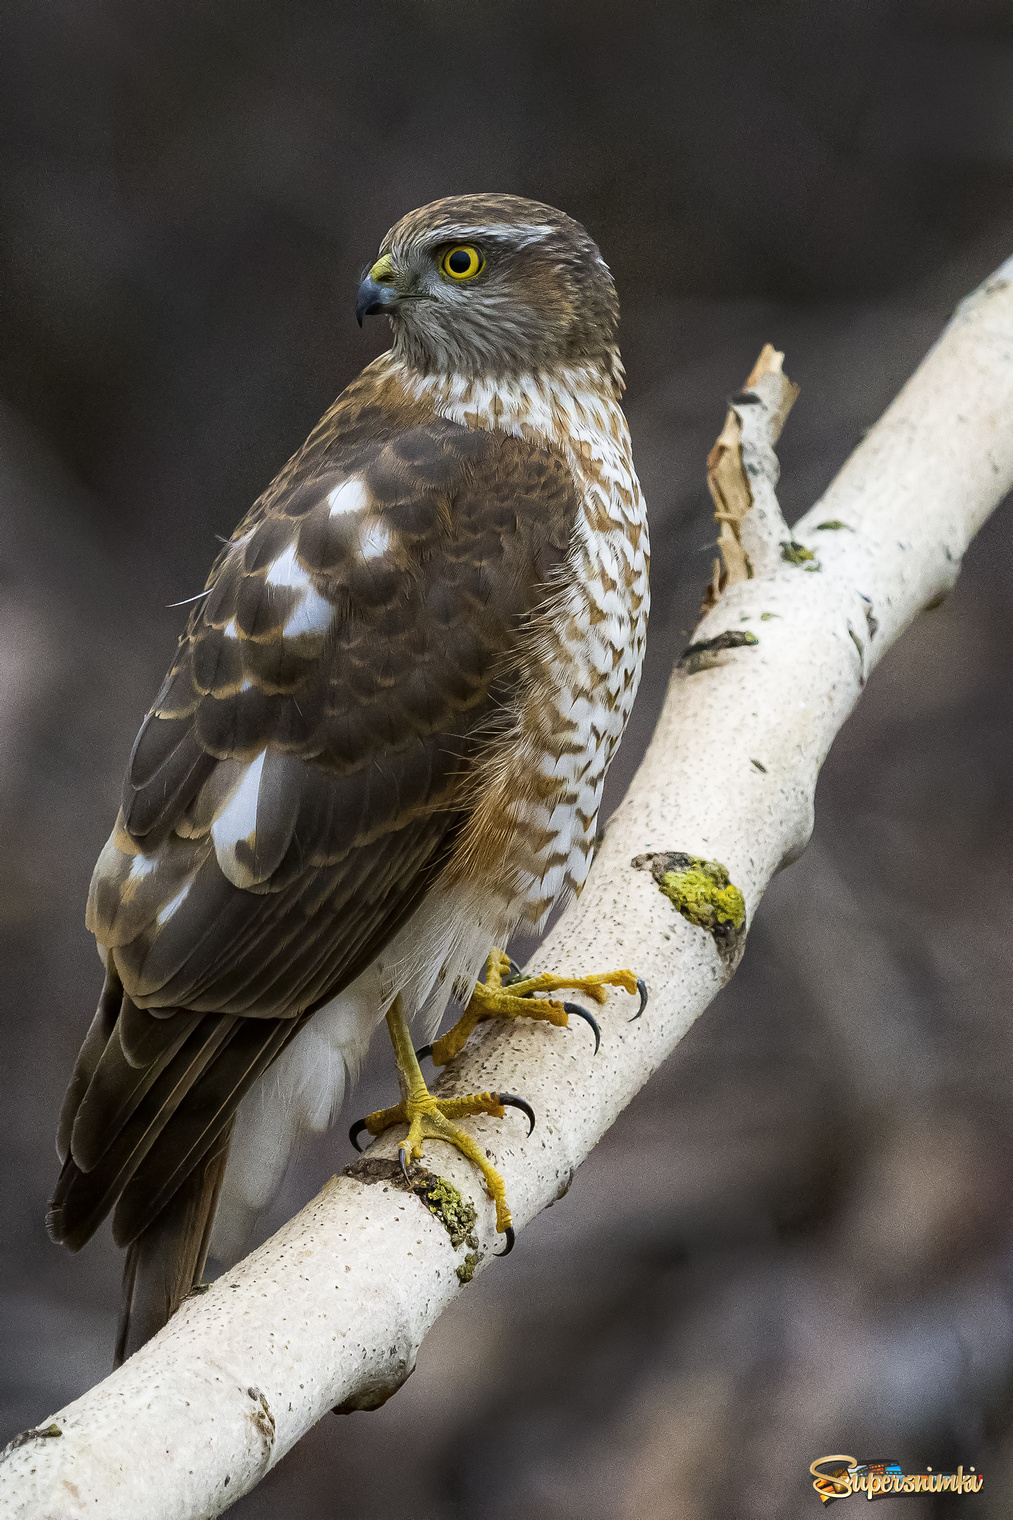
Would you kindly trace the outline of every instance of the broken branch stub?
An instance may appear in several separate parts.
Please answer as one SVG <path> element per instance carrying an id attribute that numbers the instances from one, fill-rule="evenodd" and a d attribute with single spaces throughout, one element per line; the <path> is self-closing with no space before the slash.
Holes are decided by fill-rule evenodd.
<path id="1" fill-rule="evenodd" d="M 780 468 L 773 449 L 800 389 L 783 372 L 784 354 L 766 343 L 742 389 L 730 398 L 724 425 L 707 458 L 707 482 L 719 527 L 717 544 L 722 558 L 714 560 L 712 578 L 705 597 L 704 612 L 715 606 L 722 592 L 730 586 L 762 574 L 772 566 L 783 542 L 791 538 L 775 497 Z"/>

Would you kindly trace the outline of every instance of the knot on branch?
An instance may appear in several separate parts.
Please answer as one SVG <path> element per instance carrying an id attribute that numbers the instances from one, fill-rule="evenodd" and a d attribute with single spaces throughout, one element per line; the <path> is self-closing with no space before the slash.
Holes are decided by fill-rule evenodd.
<path id="1" fill-rule="evenodd" d="M 30 1428 L 19 1433 L 0 1452 L 0 1463 L 16 1450 L 34 1440 L 47 1440 L 63 1436 L 63 1429 L 54 1422 L 45 1427 L 37 1428 Z"/>
<path id="2" fill-rule="evenodd" d="M 474 1249 L 479 1248 L 475 1229 L 478 1217 L 475 1205 L 464 1197 L 454 1184 L 431 1172 L 418 1162 L 412 1163 L 407 1182 L 398 1161 L 367 1156 L 343 1170 L 345 1175 L 367 1185 L 381 1183 L 417 1197 L 446 1230 L 455 1249 L 465 1244 Z"/>
<path id="3" fill-rule="evenodd" d="M 693 674 L 706 667 L 710 662 L 709 657 L 736 648 L 757 646 L 760 642 L 758 636 L 747 630 L 727 630 L 712 638 L 691 644 L 681 653 L 676 667 L 687 669 L 689 674 Z"/>

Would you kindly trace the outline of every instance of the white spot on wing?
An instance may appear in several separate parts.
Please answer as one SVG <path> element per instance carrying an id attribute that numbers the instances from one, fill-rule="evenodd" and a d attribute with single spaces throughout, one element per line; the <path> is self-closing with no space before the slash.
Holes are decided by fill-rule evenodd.
<path id="1" fill-rule="evenodd" d="M 236 623 L 235 618 L 231 618 L 223 630 L 225 637 L 235 639 L 240 638 L 238 627 Z"/>
<path id="2" fill-rule="evenodd" d="M 148 875 L 157 867 L 157 857 L 139 854 L 132 859 L 129 874 L 129 879 L 138 879 Z"/>
<path id="3" fill-rule="evenodd" d="M 219 865 L 226 876 L 238 885 L 244 885 L 247 872 L 238 864 L 235 853 L 237 844 L 242 840 L 252 845 L 255 837 L 259 791 L 266 753 L 266 748 L 247 766 L 240 782 L 224 810 L 212 825 L 211 832 Z"/>
<path id="4" fill-rule="evenodd" d="M 380 557 L 388 550 L 390 542 L 390 536 L 387 529 L 382 523 L 372 522 L 365 526 L 360 536 L 360 548 L 363 557 L 368 560 Z"/>
<path id="5" fill-rule="evenodd" d="M 286 638 L 297 638 L 324 635 L 330 627 L 335 610 L 333 604 L 310 587 L 305 593 L 299 605 L 284 627 L 282 635 Z"/>
<path id="6" fill-rule="evenodd" d="M 158 913 L 156 917 L 157 926 L 163 926 L 176 912 L 185 900 L 189 892 L 191 884 L 189 881 Z"/>
<path id="7" fill-rule="evenodd" d="M 354 477 L 343 482 L 332 490 L 328 496 L 330 515 L 334 516 L 362 511 L 369 503 L 368 494 L 361 480 Z"/>
<path id="8" fill-rule="evenodd" d="M 289 545 L 286 549 L 270 567 L 266 577 L 266 583 L 272 586 L 303 589 L 311 586 L 309 574 L 298 564 L 294 545 Z"/>

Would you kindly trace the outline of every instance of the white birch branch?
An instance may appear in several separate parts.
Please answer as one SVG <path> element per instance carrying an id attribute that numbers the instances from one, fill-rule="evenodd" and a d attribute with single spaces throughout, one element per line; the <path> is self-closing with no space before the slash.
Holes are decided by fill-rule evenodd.
<path id="1" fill-rule="evenodd" d="M 727 923 L 714 935 L 683 917 L 639 857 L 674 853 L 721 863 L 744 896 L 749 921 L 772 874 L 802 851 L 811 832 L 816 775 L 872 667 L 918 612 L 951 589 L 967 544 L 1013 482 L 1013 259 L 965 301 L 931 352 L 822 498 L 789 535 L 775 503 L 774 417 L 787 406 L 784 377 L 756 380 L 755 399 L 733 397 L 754 506 L 742 537 L 754 576 L 729 584 L 693 635 L 694 652 L 675 672 L 656 734 L 626 798 L 614 816 L 585 892 L 539 949 L 536 968 L 574 971 L 633 966 L 652 988 L 647 1014 L 631 1024 L 631 1000 L 616 992 L 602 1012 L 602 1048 L 595 1059 L 586 1025 L 560 1030 L 541 1024 L 481 1028 L 441 1085 L 460 1091 L 505 1089 L 527 1096 L 539 1117 L 529 1140 L 520 1114 L 472 1123 L 503 1173 L 518 1229 L 566 1190 L 575 1168 L 727 980 L 742 945 Z M 396 1130 L 371 1147 L 364 1175 L 337 1177 L 270 1241 L 183 1308 L 157 1337 L 109 1378 L 45 1422 L 60 1434 L 32 1433 L 0 1463 L 0 1515 L 26 1520 L 191 1520 L 219 1514 L 250 1488 L 332 1407 L 374 1408 L 407 1377 L 426 1331 L 460 1291 L 467 1245 L 455 1248 L 443 1224 L 392 1176 Z M 497 1248 L 492 1209 L 467 1161 L 441 1144 L 432 1144 L 428 1164 L 475 1202 L 478 1271 Z"/>

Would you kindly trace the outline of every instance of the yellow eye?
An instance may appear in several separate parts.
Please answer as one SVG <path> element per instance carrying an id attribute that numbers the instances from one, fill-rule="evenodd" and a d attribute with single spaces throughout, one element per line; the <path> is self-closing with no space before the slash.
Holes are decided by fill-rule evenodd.
<path id="1" fill-rule="evenodd" d="M 465 281 L 473 278 L 480 274 L 486 264 L 480 250 L 471 245 L 457 245 L 447 249 L 440 262 L 440 270 L 447 276 L 456 281 Z"/>

